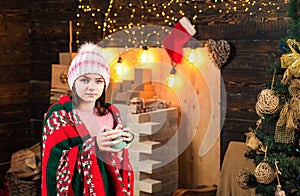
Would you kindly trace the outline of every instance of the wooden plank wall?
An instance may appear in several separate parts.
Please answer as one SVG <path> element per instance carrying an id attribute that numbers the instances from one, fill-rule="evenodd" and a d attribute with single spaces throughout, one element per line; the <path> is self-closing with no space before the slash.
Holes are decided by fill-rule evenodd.
<path id="1" fill-rule="evenodd" d="M 1 0 L 0 23 L 0 135 L 0 162 L 8 160 L 12 151 L 30 144 L 37 138 L 39 139 L 41 134 L 43 114 L 49 106 L 49 98 L 51 71 L 51 63 L 58 63 L 58 53 L 69 51 L 69 40 L 68 23 L 71 19 L 75 24 L 78 4 L 76 0 L 47 0 L 39 1 L 31 0 L 27 1 L 13 0 L 5 2 Z M 279 39 L 285 36 L 288 28 L 286 23 L 287 17 L 287 7 L 283 0 L 276 0 L 280 5 L 281 9 L 275 10 L 273 14 L 261 13 L 251 16 L 247 13 L 241 12 L 231 15 L 221 14 L 217 11 L 205 10 L 194 23 L 197 29 L 196 38 L 200 40 L 215 39 L 224 39 L 230 42 L 234 50 L 231 60 L 222 70 L 222 74 L 226 89 L 226 115 L 221 137 L 222 158 L 230 141 L 244 141 L 244 134 L 250 125 L 254 128 L 257 117 L 255 113 L 255 105 L 257 94 L 264 85 L 264 82 L 271 80 L 271 76 L 266 73 L 266 67 L 275 61 L 279 61 L 280 51 L 278 47 Z M 94 26 L 87 24 L 81 27 L 81 41 L 96 41 L 101 36 Z M 162 20 L 152 17 L 146 17 L 142 20 L 148 24 L 165 25 Z M 127 18 L 119 14 L 117 20 L 122 25 L 127 23 Z M 101 1 L 103 9 L 107 9 L 107 2 Z M 125 6 L 130 0 L 120 0 Z M 72 43 L 75 51 L 77 45 Z M 73 32 L 74 38 L 77 36 Z M 1 172 L 5 170 L 0 168 Z"/>
<path id="2" fill-rule="evenodd" d="M 30 89 L 31 109 L 32 113 L 31 118 L 31 124 L 33 130 L 40 139 L 41 137 L 43 117 L 49 106 L 50 91 L 51 83 L 51 65 L 59 63 L 59 52 L 69 52 L 69 21 L 74 21 L 76 10 L 76 5 L 77 1 L 66 1 L 60 0 L 38 1 L 31 0 L 29 10 L 31 18 L 30 19 L 31 25 L 30 44 L 31 56 Z"/>
<path id="3" fill-rule="evenodd" d="M 29 30 L 30 20 L 29 22 L 28 1 L 26 0 L 15 0 L 7 2 L 0 0 L 0 5 L 1 9 L 0 14 L 0 91 L 0 164 L 0 183 L 5 179 L 3 177 L 10 165 L 5 162 L 11 161 L 10 160 L 11 153 L 32 143 L 32 133 L 30 127 L 30 110 L 29 91 L 30 69 Z"/>

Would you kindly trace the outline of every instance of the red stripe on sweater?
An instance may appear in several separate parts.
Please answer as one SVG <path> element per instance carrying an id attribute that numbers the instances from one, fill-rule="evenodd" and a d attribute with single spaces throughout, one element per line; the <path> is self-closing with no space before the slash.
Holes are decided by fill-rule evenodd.
<path id="1" fill-rule="evenodd" d="M 100 169 L 97 163 L 98 163 L 97 157 L 96 154 L 96 148 L 94 145 L 92 151 L 93 149 L 92 161 L 95 164 L 92 164 L 93 180 L 93 184 L 97 184 L 97 186 L 95 186 L 96 195 L 103 195 L 101 194 L 105 193 L 105 189 L 104 185 L 103 180 Z"/>
<path id="2" fill-rule="evenodd" d="M 52 148 L 59 143 L 67 139 L 78 137 L 78 133 L 75 131 L 73 127 L 68 125 L 68 126 L 63 127 L 58 130 L 56 130 L 53 134 L 49 135 L 46 141 L 45 140 L 45 145 L 44 154 L 42 162 L 42 191 L 43 195 L 47 196 L 46 176 L 46 171 L 47 165 Z"/>

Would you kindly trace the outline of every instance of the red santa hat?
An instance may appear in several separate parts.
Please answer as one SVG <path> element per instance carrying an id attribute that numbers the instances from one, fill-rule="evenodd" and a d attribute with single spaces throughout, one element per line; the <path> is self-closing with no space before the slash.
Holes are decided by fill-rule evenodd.
<path id="1" fill-rule="evenodd" d="M 193 27 L 188 18 L 184 17 L 182 17 L 169 34 L 163 39 L 162 44 L 168 54 L 173 62 L 177 63 L 181 62 L 183 54 L 183 45 L 190 40 L 190 39 L 196 32 L 195 28 Z"/>

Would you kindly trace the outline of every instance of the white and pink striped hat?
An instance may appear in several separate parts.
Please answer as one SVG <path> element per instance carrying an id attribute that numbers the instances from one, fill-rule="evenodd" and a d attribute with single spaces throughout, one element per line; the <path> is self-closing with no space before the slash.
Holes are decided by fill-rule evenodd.
<path id="1" fill-rule="evenodd" d="M 84 43 L 79 49 L 78 53 L 72 61 L 68 72 L 68 83 L 70 87 L 71 91 L 73 86 L 76 79 L 81 76 L 88 73 L 95 73 L 101 75 L 104 79 L 106 84 L 106 88 L 108 87 L 110 79 L 110 70 L 107 62 L 105 58 L 101 55 L 100 51 L 100 47 L 93 43 L 87 42 L 89 43 Z"/>

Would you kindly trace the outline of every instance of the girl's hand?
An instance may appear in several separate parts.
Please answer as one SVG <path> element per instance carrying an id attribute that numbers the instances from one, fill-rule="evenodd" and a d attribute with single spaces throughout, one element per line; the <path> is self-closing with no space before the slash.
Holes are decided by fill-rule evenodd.
<path id="1" fill-rule="evenodd" d="M 124 129 L 122 124 L 118 124 L 115 129 L 118 130 L 120 130 L 122 133 L 123 141 L 127 142 L 125 143 L 130 143 L 134 138 L 134 134 L 129 130 L 131 129 L 127 127 L 125 128 Z"/>
<path id="2" fill-rule="evenodd" d="M 130 128 L 126 127 L 128 128 L 124 128 L 123 131 L 123 135 L 122 135 L 124 139 L 125 142 L 129 144 L 129 143 L 133 141 L 134 137 L 134 135 L 130 130 Z"/>
<path id="3" fill-rule="evenodd" d="M 124 134 L 121 131 L 121 127 L 116 126 L 118 127 L 116 129 L 112 129 L 106 126 L 104 126 L 98 133 L 96 139 L 98 146 L 100 151 L 113 152 L 119 152 L 122 150 L 110 148 L 112 147 L 111 146 L 118 144 L 123 141 L 123 137 L 120 137 Z M 117 140 L 113 140 L 117 138 L 121 138 Z"/>

